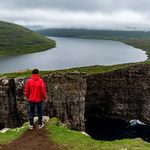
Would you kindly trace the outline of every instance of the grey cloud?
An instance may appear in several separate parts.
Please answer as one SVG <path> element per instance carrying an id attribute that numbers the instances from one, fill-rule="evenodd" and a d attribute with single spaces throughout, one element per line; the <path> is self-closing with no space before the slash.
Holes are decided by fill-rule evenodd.
<path id="1" fill-rule="evenodd" d="M 41 8 L 50 9 L 54 9 L 70 11 L 85 11 L 85 12 L 89 11 L 92 12 L 90 11 L 108 12 L 113 12 L 117 11 L 124 10 L 140 11 L 145 12 L 150 10 L 150 1 L 148 0 L 6 0 L 2 2 L 0 2 L 2 8 L 3 7 L 13 9 L 31 9 L 38 8 L 43 9 Z"/>
<path id="2" fill-rule="evenodd" d="M 43 9 L 43 8 L 50 9 L 54 9 L 70 11 L 79 11 L 84 10 L 82 11 L 98 10 L 99 8 L 98 4 L 100 3 L 96 0 L 93 0 L 92 3 L 87 0 L 35 0 L 29 1 L 31 0 L 5 0 L 2 4 L 1 6 L 6 8 L 9 7 L 11 9 L 29 9 L 33 8 L 34 9 L 38 8 Z"/>
<path id="3" fill-rule="evenodd" d="M 93 29 L 96 28 L 117 28 L 115 29 L 127 27 L 130 28 L 135 27 L 143 29 L 150 26 L 150 0 L 4 0 L 0 2 L 0 20 L 4 20 L 19 23 L 25 25 L 40 25 L 48 27 L 57 27 L 62 28 L 60 27 L 89 28 Z"/>

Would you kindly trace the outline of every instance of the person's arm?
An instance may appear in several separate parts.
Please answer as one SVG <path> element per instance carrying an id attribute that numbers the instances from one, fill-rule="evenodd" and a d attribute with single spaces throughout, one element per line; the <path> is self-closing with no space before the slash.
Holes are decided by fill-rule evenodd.
<path id="1" fill-rule="evenodd" d="M 46 90 L 44 81 L 42 79 L 41 86 L 41 92 L 42 98 L 45 100 L 43 101 L 47 101 Z"/>
<path id="2" fill-rule="evenodd" d="M 24 94 L 27 99 L 28 100 L 29 100 L 30 90 L 28 81 L 27 81 L 24 88 Z"/>

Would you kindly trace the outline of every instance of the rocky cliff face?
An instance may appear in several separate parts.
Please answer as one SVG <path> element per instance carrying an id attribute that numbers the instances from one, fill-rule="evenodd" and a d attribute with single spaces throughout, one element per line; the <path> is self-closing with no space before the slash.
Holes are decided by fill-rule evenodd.
<path id="1" fill-rule="evenodd" d="M 47 75 L 43 77 L 46 84 L 47 93 L 48 97 L 48 101 L 45 106 L 44 114 L 50 117 L 58 117 L 69 127 L 73 129 L 80 130 L 85 130 L 85 120 L 89 120 L 90 116 L 116 118 L 127 120 L 138 119 L 146 123 L 150 124 L 150 65 L 137 65 L 128 68 L 106 73 L 100 73 L 87 76 L 81 73 L 71 73 L 51 75 Z M 24 78 L 11 79 L 7 79 L 1 78 L 0 81 L 0 127 L 14 127 L 18 126 L 23 122 L 28 120 L 27 103 L 23 95 L 23 89 L 26 79 Z"/>
<path id="2" fill-rule="evenodd" d="M 85 74 L 77 73 L 69 73 L 71 74 L 56 75 L 52 75 L 44 77 L 47 89 L 48 102 L 46 105 L 45 110 L 45 114 L 51 117 L 56 117 L 60 118 L 62 122 L 63 122 L 69 127 L 73 129 L 80 130 L 84 130 L 84 122 L 85 104 L 86 84 Z"/>
<path id="3" fill-rule="evenodd" d="M 107 73 L 101 73 L 88 76 L 87 81 L 87 85 L 86 106 L 86 117 L 94 115 L 95 116 L 101 116 L 115 118 L 120 118 L 125 120 L 138 119 L 149 124 L 150 124 L 150 65 L 137 65 L 132 67 Z"/>
<path id="4" fill-rule="evenodd" d="M 21 125 L 21 121 L 17 110 L 16 100 L 15 89 L 14 79 L 10 79 L 2 78 L 0 80 L 0 129 L 4 128 L 5 127 L 14 127 L 19 126 Z"/>
<path id="5" fill-rule="evenodd" d="M 43 77 L 43 78 L 46 84 L 47 94 L 48 98 L 48 102 L 43 105 L 45 105 L 44 110 L 44 115 L 51 117 L 56 117 L 60 118 L 63 123 L 66 124 L 67 127 L 78 130 L 84 130 L 84 119 L 85 103 L 86 85 L 86 81 L 85 74 L 79 73 L 67 73 L 69 74 L 65 74 L 49 75 Z M 16 94 L 17 108 L 20 115 L 20 117 L 22 121 L 23 122 L 28 120 L 28 102 L 24 99 L 23 90 L 24 85 L 27 79 L 23 78 L 18 78 L 16 79 L 15 80 L 16 90 Z"/>

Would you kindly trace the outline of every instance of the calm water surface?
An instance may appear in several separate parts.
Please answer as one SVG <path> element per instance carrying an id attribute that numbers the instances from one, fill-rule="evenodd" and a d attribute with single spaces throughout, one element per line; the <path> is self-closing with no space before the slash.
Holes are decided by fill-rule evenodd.
<path id="1" fill-rule="evenodd" d="M 119 42 L 104 40 L 81 39 L 71 38 L 60 38 L 53 37 L 57 44 L 57 47 L 46 51 L 35 53 L 18 56 L 12 56 L 0 58 L 0 73 L 8 72 L 21 71 L 19 70 L 38 68 L 42 70 L 60 69 L 84 66 L 99 65 L 109 65 L 125 63 L 132 62 L 136 62 L 143 61 L 147 59 L 147 57 L 144 51 L 140 50 Z"/>

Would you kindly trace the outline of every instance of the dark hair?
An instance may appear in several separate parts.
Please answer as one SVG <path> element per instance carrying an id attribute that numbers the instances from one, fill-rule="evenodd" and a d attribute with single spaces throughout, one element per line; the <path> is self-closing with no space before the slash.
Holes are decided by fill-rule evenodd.
<path id="1" fill-rule="evenodd" d="M 39 72 L 39 70 L 37 69 L 33 69 L 32 72 L 32 74 L 38 74 Z"/>

